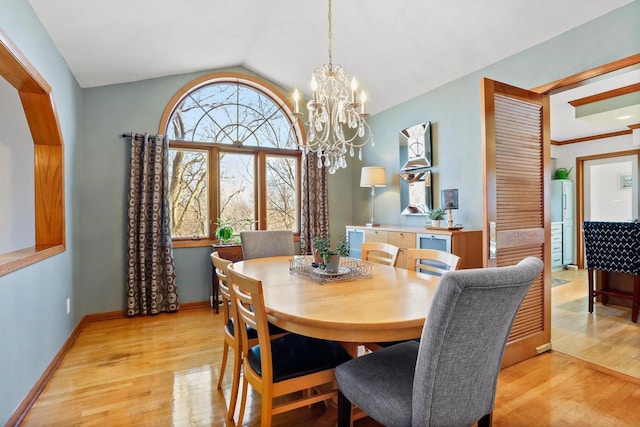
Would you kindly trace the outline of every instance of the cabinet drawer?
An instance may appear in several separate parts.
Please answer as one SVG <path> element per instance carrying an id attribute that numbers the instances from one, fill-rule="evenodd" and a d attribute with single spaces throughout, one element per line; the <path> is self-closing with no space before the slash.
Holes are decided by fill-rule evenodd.
<path id="1" fill-rule="evenodd" d="M 555 233 L 562 233 L 562 224 L 552 224 L 551 227 L 551 231 L 552 235 Z"/>
<path id="2" fill-rule="evenodd" d="M 552 254 L 555 253 L 562 253 L 563 247 L 561 240 L 560 242 L 558 242 L 552 241 L 551 250 Z"/>
<path id="3" fill-rule="evenodd" d="M 389 232 L 380 230 L 366 230 L 365 233 L 365 242 L 375 242 L 388 243 L 388 238 Z"/>
<path id="4" fill-rule="evenodd" d="M 414 233 L 397 232 L 388 232 L 388 243 L 401 248 L 414 248 L 416 245 L 416 239 Z"/>
<path id="5" fill-rule="evenodd" d="M 562 265 L 562 253 L 558 254 L 552 254 L 551 264 L 553 267 Z"/>

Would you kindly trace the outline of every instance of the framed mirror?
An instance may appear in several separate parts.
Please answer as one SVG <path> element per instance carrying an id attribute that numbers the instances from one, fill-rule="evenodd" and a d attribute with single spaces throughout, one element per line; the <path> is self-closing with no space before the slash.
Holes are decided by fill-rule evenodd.
<path id="1" fill-rule="evenodd" d="M 404 162 L 400 169 L 404 171 L 430 167 L 432 166 L 431 151 L 432 144 L 431 141 L 431 123 L 429 121 L 402 130 L 399 135 L 400 159 Z"/>
<path id="2" fill-rule="evenodd" d="M 433 200 L 431 180 L 431 170 L 421 171 L 401 173 L 400 176 L 406 185 L 401 185 L 401 204 L 405 207 L 401 213 L 403 215 L 426 215 L 428 211 L 432 209 Z"/>

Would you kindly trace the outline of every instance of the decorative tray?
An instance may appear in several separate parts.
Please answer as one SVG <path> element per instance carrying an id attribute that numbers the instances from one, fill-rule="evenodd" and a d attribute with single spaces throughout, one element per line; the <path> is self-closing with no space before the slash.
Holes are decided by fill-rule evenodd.
<path id="1" fill-rule="evenodd" d="M 446 230 L 461 230 L 465 227 L 461 226 L 456 226 L 450 227 L 446 226 L 440 227 L 435 227 L 428 225 L 426 225 L 425 228 L 427 229 Z"/>
<path id="2" fill-rule="evenodd" d="M 358 280 L 368 278 L 372 276 L 373 264 L 369 262 L 348 257 L 341 257 L 339 270 L 335 272 L 328 272 L 317 267 L 313 263 L 312 257 L 294 257 L 290 262 L 290 272 L 297 275 L 301 275 L 321 284 L 332 282 L 336 282 Z"/>

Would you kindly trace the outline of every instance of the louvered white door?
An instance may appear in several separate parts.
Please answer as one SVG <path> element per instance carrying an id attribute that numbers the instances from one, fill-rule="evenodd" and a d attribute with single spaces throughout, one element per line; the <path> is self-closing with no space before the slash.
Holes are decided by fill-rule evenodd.
<path id="1" fill-rule="evenodd" d="M 544 261 L 545 269 L 532 285 L 518 313 L 508 340 L 503 366 L 507 366 L 535 355 L 550 348 L 550 244 L 550 177 L 549 101 L 547 95 L 542 95 L 487 79 L 482 79 L 484 174 L 484 205 L 483 254 L 485 267 L 497 267 L 515 264 L 527 256 L 535 256 Z"/>

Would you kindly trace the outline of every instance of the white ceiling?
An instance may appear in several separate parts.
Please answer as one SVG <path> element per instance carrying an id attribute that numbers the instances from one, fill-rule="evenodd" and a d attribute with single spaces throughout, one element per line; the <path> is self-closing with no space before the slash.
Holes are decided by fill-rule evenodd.
<path id="1" fill-rule="evenodd" d="M 327 2 L 322 0 L 122 0 L 97 1 L 77 0 L 28 0 L 31 4 L 81 86 L 89 87 L 141 80 L 155 77 L 241 65 L 286 88 L 298 87 L 307 94 L 311 71 L 328 62 L 327 19 Z M 346 68 L 368 92 L 369 112 L 376 113 L 549 39 L 626 4 L 632 0 L 448 0 L 333 0 L 333 62 Z"/>
<path id="2" fill-rule="evenodd" d="M 604 134 L 619 131 L 629 131 L 628 125 L 640 123 L 640 111 L 638 105 L 622 110 L 614 110 L 576 120 L 576 109 L 568 102 L 596 94 L 606 92 L 612 89 L 628 86 L 640 82 L 640 69 L 635 68 L 600 79 L 595 79 L 587 84 L 550 96 L 550 109 L 552 113 L 551 122 L 551 139 L 558 141 Z"/>

